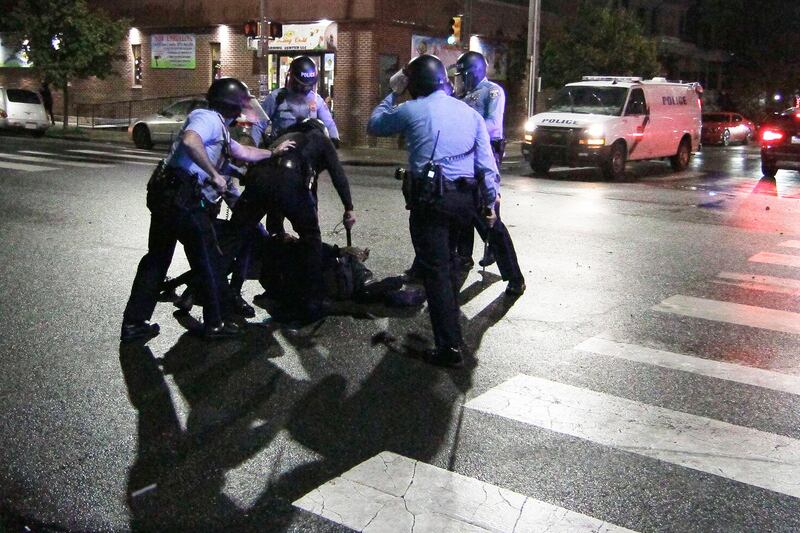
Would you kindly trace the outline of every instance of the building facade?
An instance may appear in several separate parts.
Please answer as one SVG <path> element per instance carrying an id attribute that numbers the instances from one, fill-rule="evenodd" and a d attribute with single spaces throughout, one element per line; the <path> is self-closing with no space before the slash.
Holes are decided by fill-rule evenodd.
<path id="1" fill-rule="evenodd" d="M 328 0 L 321 2 L 274 0 L 267 2 L 266 18 L 283 23 L 283 37 L 270 41 L 265 61 L 260 59 L 255 41 L 245 35 L 245 22 L 259 18 L 259 0 L 195 0 L 191 2 L 165 2 L 157 0 L 120 0 L 114 3 L 96 0 L 90 4 L 108 11 L 112 16 L 130 19 L 130 30 L 120 46 L 120 59 L 115 62 L 115 72 L 104 79 L 75 80 L 70 87 L 70 99 L 75 105 L 96 102 L 136 102 L 149 99 L 203 94 L 215 77 L 236 76 L 257 92 L 282 86 L 291 57 L 307 53 L 317 62 L 320 75 L 318 92 L 329 100 L 344 143 L 359 146 L 388 142 L 367 137 L 366 126 L 371 110 L 388 91 L 388 78 L 422 50 L 439 55 L 449 65 L 468 46 L 482 50 L 490 59 L 490 76 L 511 87 L 509 93 L 522 95 L 523 70 L 508 72 L 509 50 L 515 42 L 524 42 L 527 29 L 527 6 L 498 0 L 408 0 L 400 3 L 386 0 Z M 31 68 L 0 68 L 0 84 L 39 87 L 37 73 Z M 464 36 L 459 46 L 446 43 L 451 27 L 451 19 L 459 14 L 470 18 L 471 39 Z M 524 102 L 510 106 L 510 124 L 515 124 L 513 109 L 524 110 Z M 60 109 L 58 90 L 54 92 L 56 111 Z"/>

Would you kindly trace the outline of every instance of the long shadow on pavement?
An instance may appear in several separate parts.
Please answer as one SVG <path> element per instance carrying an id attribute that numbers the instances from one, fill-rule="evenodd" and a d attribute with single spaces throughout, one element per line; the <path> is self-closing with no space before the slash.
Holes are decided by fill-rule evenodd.
<path id="1" fill-rule="evenodd" d="M 294 377 L 274 363 L 283 352 L 271 328 L 250 327 L 245 339 L 208 345 L 187 333 L 159 361 L 146 346 L 120 346 L 120 361 L 132 404 L 138 411 L 138 455 L 128 474 L 128 501 L 131 512 L 131 529 L 138 531 L 166 530 L 331 531 L 340 528 L 323 519 L 292 507 L 293 501 L 358 464 L 386 450 L 429 463 L 444 451 L 451 465 L 456 451 L 460 414 L 476 363 L 474 356 L 485 332 L 505 315 L 514 302 L 500 296 L 470 321 L 464 321 L 467 365 L 461 370 L 440 370 L 407 356 L 419 347 L 421 335 L 407 332 L 403 343 L 388 342 L 375 367 L 358 385 L 339 373 L 325 375 L 326 360 L 313 356 L 321 341 L 302 334 L 282 337 L 291 343 L 311 380 Z M 181 425 L 169 380 L 173 379 L 188 412 L 185 430 Z M 336 340 L 339 349 L 350 350 L 368 339 Z M 389 319 L 389 329 L 408 330 L 408 320 Z M 462 294 L 470 298 L 481 292 L 473 286 Z M 244 478 L 237 480 L 228 476 L 235 469 Z"/>

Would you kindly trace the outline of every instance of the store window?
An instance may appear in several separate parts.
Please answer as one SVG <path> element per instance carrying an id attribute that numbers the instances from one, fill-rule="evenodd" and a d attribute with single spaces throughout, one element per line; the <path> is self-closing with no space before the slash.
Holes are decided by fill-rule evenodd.
<path id="1" fill-rule="evenodd" d="M 142 53 L 142 44 L 132 44 L 133 68 L 133 87 L 141 87 L 142 85 L 143 74 Z"/>
<path id="2" fill-rule="evenodd" d="M 214 42 L 210 42 L 211 62 L 211 79 L 214 80 L 222 78 L 221 46 L 220 43 Z"/>

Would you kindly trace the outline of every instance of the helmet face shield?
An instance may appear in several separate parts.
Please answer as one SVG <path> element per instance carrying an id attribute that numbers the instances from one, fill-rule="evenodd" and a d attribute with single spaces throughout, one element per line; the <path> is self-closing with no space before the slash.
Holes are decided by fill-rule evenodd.
<path id="1" fill-rule="evenodd" d="M 465 74 L 462 72 L 456 72 L 453 83 L 453 92 L 454 96 L 460 98 L 464 96 L 467 92 L 465 80 Z"/>
<path id="2" fill-rule="evenodd" d="M 268 120 L 268 116 L 259 102 L 255 97 L 250 97 L 249 101 L 242 107 L 241 114 L 248 122 L 254 123 L 265 122 Z"/>

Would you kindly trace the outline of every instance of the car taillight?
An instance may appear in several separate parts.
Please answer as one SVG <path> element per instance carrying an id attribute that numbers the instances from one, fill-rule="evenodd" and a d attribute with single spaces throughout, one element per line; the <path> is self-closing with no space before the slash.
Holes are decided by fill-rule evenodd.
<path id="1" fill-rule="evenodd" d="M 779 141 L 784 138 L 783 132 L 773 129 L 766 129 L 762 131 L 761 136 L 762 141 L 767 143 Z"/>
<path id="2" fill-rule="evenodd" d="M 0 118 L 7 118 L 8 115 L 7 114 L 5 110 L 1 109 L 0 110 Z"/>

